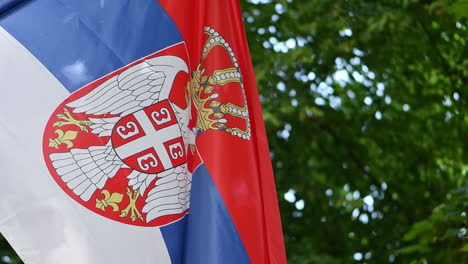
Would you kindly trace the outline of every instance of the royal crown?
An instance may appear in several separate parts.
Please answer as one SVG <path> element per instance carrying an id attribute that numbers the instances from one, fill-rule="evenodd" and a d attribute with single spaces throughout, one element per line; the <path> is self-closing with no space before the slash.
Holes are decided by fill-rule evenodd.
<path id="1" fill-rule="evenodd" d="M 196 70 L 192 72 L 191 80 L 187 85 L 188 92 L 197 110 L 197 120 L 196 124 L 197 132 L 200 133 L 209 130 L 214 130 L 225 131 L 233 135 L 244 139 L 249 140 L 251 135 L 250 130 L 249 114 L 247 104 L 241 73 L 234 52 L 228 43 L 220 34 L 210 27 L 206 27 L 204 32 L 208 37 L 204 46 L 201 60 Z M 221 47 L 229 57 L 232 67 L 221 67 L 221 69 L 215 69 L 209 74 L 203 64 L 209 57 L 215 47 Z M 230 89 L 238 89 L 243 106 L 234 103 L 224 96 L 227 93 L 236 95 L 236 91 Z"/>

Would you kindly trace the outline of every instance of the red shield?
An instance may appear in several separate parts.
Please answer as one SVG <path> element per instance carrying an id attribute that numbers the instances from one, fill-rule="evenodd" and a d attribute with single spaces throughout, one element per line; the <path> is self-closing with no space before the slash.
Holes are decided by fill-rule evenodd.
<path id="1" fill-rule="evenodd" d="M 166 55 L 172 55 L 187 61 L 185 44 L 181 43 L 136 61 L 89 84 L 78 90 L 62 102 L 51 115 L 44 132 L 43 147 L 45 162 L 52 176 L 63 191 L 77 202 L 91 211 L 110 219 L 127 224 L 142 226 L 162 226 L 181 219 L 188 211 L 170 215 L 165 215 L 146 222 L 146 213 L 142 211 L 149 192 L 157 183 L 160 178 L 152 178 L 151 182 L 145 183 L 149 186 L 142 194 L 134 192 L 131 188 L 130 177 L 131 173 L 136 171 L 153 175 L 182 164 L 187 160 L 184 143 L 181 136 L 181 129 L 172 105 L 176 105 L 183 110 L 187 107 L 185 96 L 185 87 L 190 77 L 184 72 L 179 73 L 172 84 L 168 98 L 162 98 L 145 108 L 122 117 L 115 114 L 106 113 L 93 115 L 75 111 L 67 104 L 94 92 L 99 86 L 132 67 L 150 59 Z M 90 124 L 90 120 L 113 119 L 119 119 L 113 127 L 105 128 L 111 131 L 107 134 L 92 133 L 93 129 Z M 126 208 L 138 194 L 135 204 L 135 209 L 142 215 L 123 214 Z M 107 179 L 105 175 L 113 175 Z"/>
<path id="2" fill-rule="evenodd" d="M 111 138 L 113 147 L 121 160 L 130 167 L 141 172 L 150 174 L 161 172 L 182 164 L 186 161 L 184 144 L 182 138 L 181 131 L 174 112 L 168 100 L 165 100 L 137 112 L 122 118 L 114 127 Z"/>

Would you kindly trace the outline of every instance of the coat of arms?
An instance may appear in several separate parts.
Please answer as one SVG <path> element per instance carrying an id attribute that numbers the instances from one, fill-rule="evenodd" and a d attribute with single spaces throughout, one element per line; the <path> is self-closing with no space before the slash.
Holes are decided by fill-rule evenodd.
<path id="1" fill-rule="evenodd" d="M 181 219 L 189 210 L 193 166 L 188 161 L 191 155 L 195 155 L 195 137 L 208 130 L 226 132 L 243 140 L 250 140 L 250 126 L 246 99 L 239 68 L 234 54 L 228 43 L 215 31 L 207 26 L 205 30 L 206 42 L 199 65 L 190 75 L 185 44 L 180 43 L 134 62 L 87 85 L 71 95 L 56 109 L 48 123 L 44 135 L 44 157 L 50 172 L 62 189 L 77 202 L 94 212 L 106 217 L 123 223 L 142 226 L 162 226 Z M 216 55 L 220 64 L 208 63 L 209 53 Z"/>

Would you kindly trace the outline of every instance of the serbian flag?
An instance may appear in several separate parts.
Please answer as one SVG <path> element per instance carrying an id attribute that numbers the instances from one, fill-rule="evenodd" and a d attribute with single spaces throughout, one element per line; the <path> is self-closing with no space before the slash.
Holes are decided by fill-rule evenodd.
<path id="1" fill-rule="evenodd" d="M 286 263 L 279 212 L 269 154 L 254 75 L 243 27 L 238 0 L 111 0 L 33 0 L 28 1 L 0 1 L 0 84 L 1 88 L 0 121 L 0 230 L 25 263 L 101 264 L 106 263 L 204 263 Z"/>

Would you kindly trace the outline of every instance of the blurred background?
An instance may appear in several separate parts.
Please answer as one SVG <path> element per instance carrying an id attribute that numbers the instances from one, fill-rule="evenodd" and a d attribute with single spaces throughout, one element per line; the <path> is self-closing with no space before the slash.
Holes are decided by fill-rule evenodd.
<path id="1" fill-rule="evenodd" d="M 283 227 L 289 264 L 389 263 L 468 263 L 468 86 L 468 0 L 242 0 L 243 15 L 261 97 L 282 215 Z M 6 242 L 0 235 L 0 263 L 21 263 Z"/>

